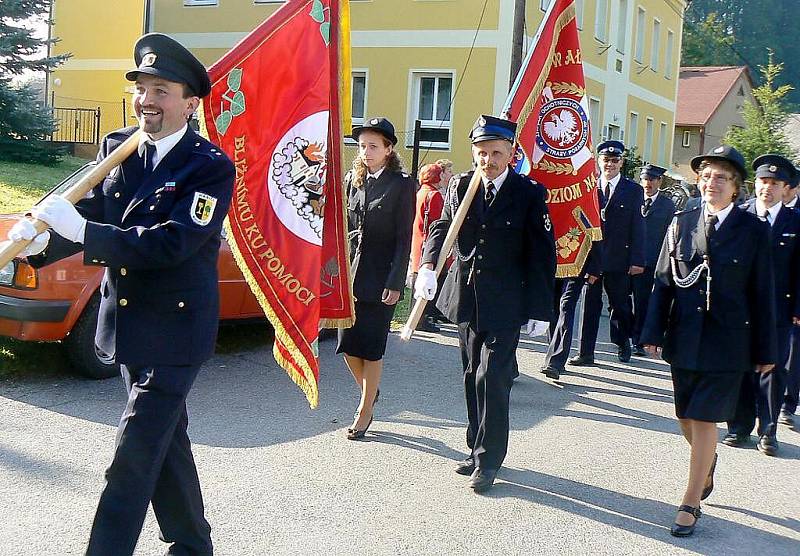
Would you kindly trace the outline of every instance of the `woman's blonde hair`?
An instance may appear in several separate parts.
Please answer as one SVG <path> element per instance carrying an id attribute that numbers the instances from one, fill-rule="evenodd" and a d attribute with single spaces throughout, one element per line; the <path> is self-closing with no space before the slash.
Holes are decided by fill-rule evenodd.
<path id="1" fill-rule="evenodd" d="M 352 163 L 352 186 L 359 188 L 363 186 L 369 168 L 357 154 Z M 396 150 L 392 149 L 388 156 L 384 167 L 387 171 L 394 172 L 401 172 L 403 168 L 402 160 Z M 388 147 L 392 144 L 387 138 L 383 137 L 384 146 Z"/>

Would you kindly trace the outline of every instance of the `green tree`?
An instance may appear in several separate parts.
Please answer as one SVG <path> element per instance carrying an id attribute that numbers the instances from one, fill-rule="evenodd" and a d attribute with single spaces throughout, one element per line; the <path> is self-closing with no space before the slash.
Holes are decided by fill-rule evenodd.
<path id="1" fill-rule="evenodd" d="M 735 54 L 732 48 L 735 43 L 735 35 L 727 31 L 717 13 L 711 12 L 701 21 L 694 23 L 687 19 L 684 26 L 681 65 L 686 66 L 715 66 L 738 65 L 742 64 Z"/>
<path id="2" fill-rule="evenodd" d="M 769 153 L 780 154 L 790 159 L 797 159 L 797 153 L 791 147 L 784 132 L 785 124 L 791 116 L 785 105 L 785 98 L 794 88 L 790 85 L 777 85 L 783 69 L 783 64 L 774 62 L 772 51 L 768 52 L 768 62 L 766 66 L 758 66 L 763 84 L 752 90 L 757 103 L 747 101 L 743 107 L 742 114 L 746 127 L 730 129 L 722 141 L 736 148 L 745 158 L 748 163 L 748 175 L 753 177 L 749 165 L 758 156 Z"/>
<path id="3" fill-rule="evenodd" d="M 0 159 L 50 164 L 57 162 L 63 151 L 54 147 L 47 139 L 55 125 L 51 112 L 43 103 L 37 100 L 35 93 L 30 85 L 15 84 L 13 79 L 29 72 L 49 71 L 65 60 L 67 56 L 50 57 L 39 54 L 42 49 L 56 41 L 51 39 L 37 39 L 28 23 L 33 19 L 41 19 L 49 12 L 50 0 L 1 0 L 0 5 Z"/>

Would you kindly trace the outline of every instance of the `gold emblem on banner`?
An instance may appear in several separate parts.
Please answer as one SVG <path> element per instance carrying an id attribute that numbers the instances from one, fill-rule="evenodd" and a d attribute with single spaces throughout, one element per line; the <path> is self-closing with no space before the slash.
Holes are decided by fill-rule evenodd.
<path id="1" fill-rule="evenodd" d="M 533 168 L 542 170 L 548 173 L 557 174 L 569 174 L 576 175 L 576 169 L 569 163 L 553 163 L 543 158 L 539 163 L 533 164 Z"/>
<path id="2" fill-rule="evenodd" d="M 554 82 L 549 82 L 545 85 L 550 88 L 555 95 L 569 94 L 575 96 L 582 97 L 586 96 L 585 88 L 581 87 L 575 83 L 560 82 L 552 83 Z"/>

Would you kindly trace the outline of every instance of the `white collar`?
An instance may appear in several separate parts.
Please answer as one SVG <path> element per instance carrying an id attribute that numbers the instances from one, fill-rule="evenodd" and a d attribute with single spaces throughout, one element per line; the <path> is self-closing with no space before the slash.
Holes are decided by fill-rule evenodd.
<path id="1" fill-rule="evenodd" d="M 601 187 L 604 188 L 607 182 L 609 189 L 609 198 L 611 197 L 623 174 L 619 173 L 619 174 L 610 180 L 606 181 L 604 177 L 601 174 Z"/>
<path id="2" fill-rule="evenodd" d="M 153 162 L 153 168 L 155 168 L 177 144 L 181 140 L 188 129 L 188 125 L 184 123 L 184 126 L 175 132 L 158 140 L 154 140 L 144 133 L 140 136 L 138 148 L 138 152 L 140 157 L 144 155 L 146 143 L 154 144 L 156 150 Z"/>
<path id="3" fill-rule="evenodd" d="M 775 203 L 772 207 L 768 208 L 757 198 L 755 202 L 757 214 L 762 214 L 767 211 L 771 216 L 770 221 L 771 224 L 774 224 L 780 210 L 782 206 L 782 202 Z"/>
<path id="4" fill-rule="evenodd" d="M 650 199 L 652 204 L 655 201 L 658 196 L 660 192 L 658 189 L 652 197 L 647 197 L 645 194 L 645 199 Z"/>
<path id="5" fill-rule="evenodd" d="M 381 175 L 385 168 L 385 166 L 380 168 L 377 172 L 373 174 L 368 171 L 370 170 L 368 170 L 366 178 L 370 178 L 371 177 L 377 180 Z"/>
<path id="6" fill-rule="evenodd" d="M 795 208 L 797 204 L 798 200 L 798 198 L 796 195 L 792 198 L 793 199 L 784 205 L 788 207 L 789 208 Z"/>
<path id="7" fill-rule="evenodd" d="M 493 183 L 495 190 L 495 196 L 499 191 L 507 177 L 509 173 L 509 168 L 507 167 L 496 179 L 488 180 L 485 176 L 481 175 L 482 183 L 485 187 L 487 182 L 490 181 Z"/>
<path id="8" fill-rule="evenodd" d="M 711 214 L 717 215 L 716 216 L 718 220 L 716 227 L 717 231 L 719 229 L 723 222 L 733 209 L 735 205 L 731 202 L 727 207 L 715 213 L 712 213 L 709 209 L 709 205 L 704 203 L 703 206 L 703 217 L 704 221 L 707 216 Z"/>

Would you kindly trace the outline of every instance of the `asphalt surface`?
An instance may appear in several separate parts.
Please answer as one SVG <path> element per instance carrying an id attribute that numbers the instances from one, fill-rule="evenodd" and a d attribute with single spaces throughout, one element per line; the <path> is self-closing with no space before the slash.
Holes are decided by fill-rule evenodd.
<path id="1" fill-rule="evenodd" d="M 420 334 L 408 344 L 391 335 L 375 423 L 363 442 L 344 439 L 357 401 L 357 390 L 331 340 L 321 343 L 321 408 L 310 410 L 302 394 L 275 363 L 267 347 L 233 355 L 218 355 L 207 363 L 189 397 L 190 429 L 217 555 L 373 555 L 674 554 L 787 556 L 800 554 L 800 432 L 780 427 L 781 455 L 771 459 L 751 447 L 737 449 L 720 445 L 716 484 L 693 538 L 676 539 L 668 535 L 688 472 L 688 450 L 674 419 L 668 368 L 662 363 L 635 357 L 629 365 L 620 364 L 609 344 L 598 344 L 598 367 L 571 367 L 557 384 L 539 374 L 545 347 L 542 341 L 522 340 L 518 354 L 521 374 L 512 391 L 510 450 L 495 487 L 486 495 L 475 495 L 452 467 L 464 456 L 464 409 L 457 342 L 452 327 L 436 335 Z M 82 555 L 114 440 L 116 423 L 125 403 L 124 389 L 119 378 L 98 382 L 64 377 L 0 383 L 0 555 Z M 136 554 L 149 556 L 165 552 L 152 513 L 148 515 Z"/>

